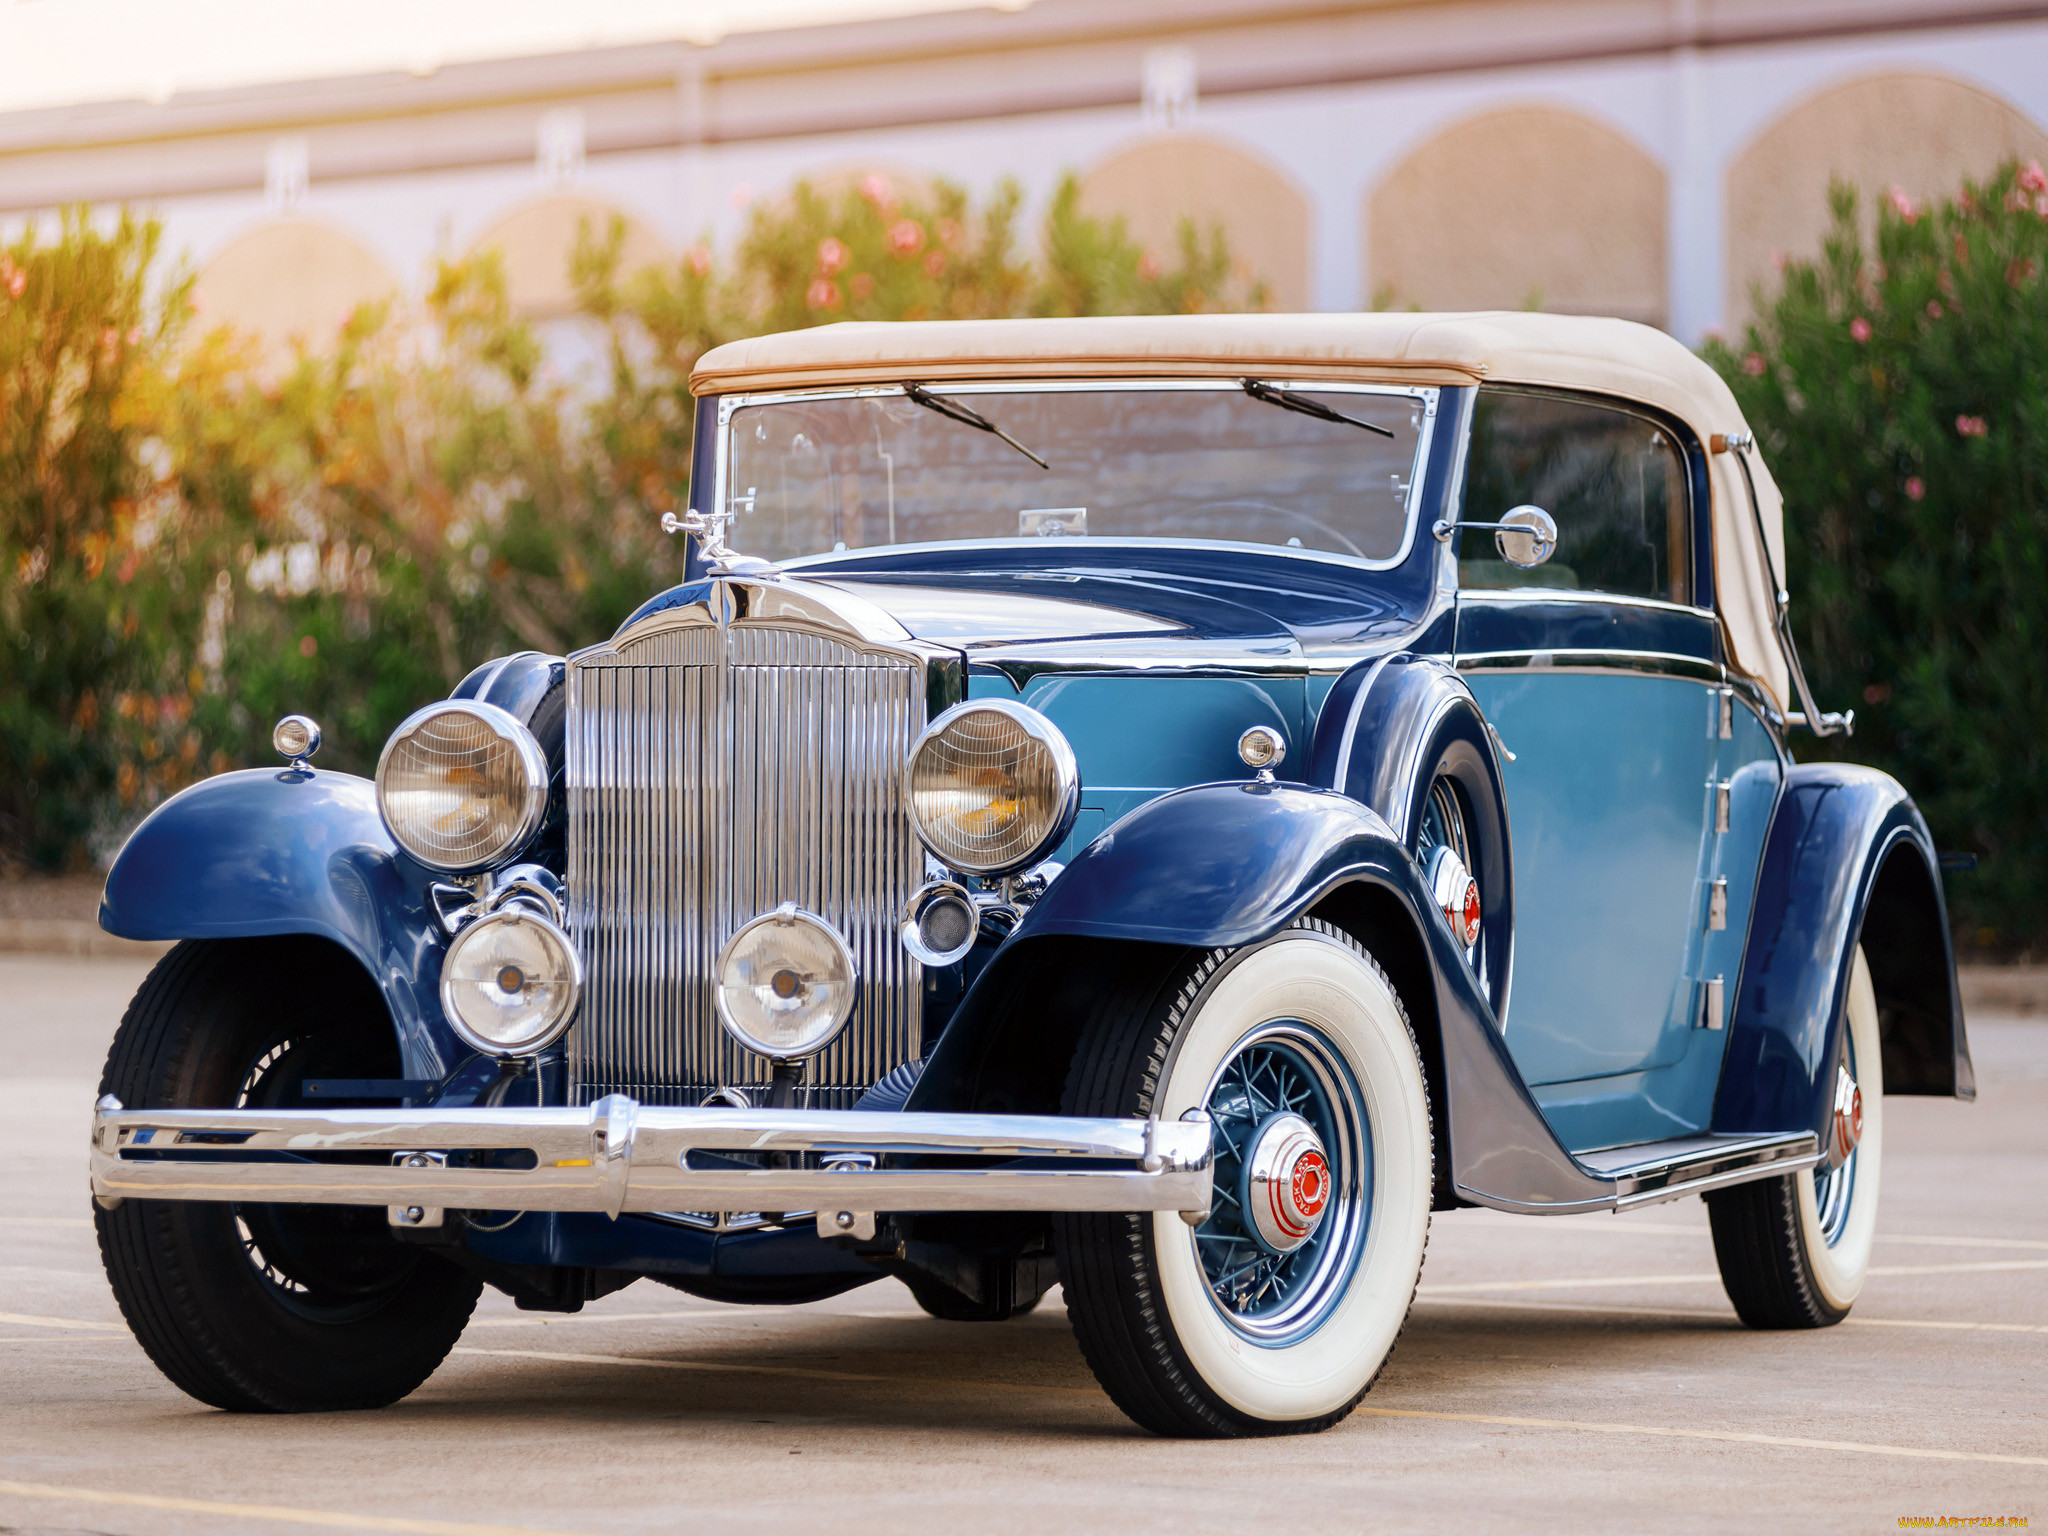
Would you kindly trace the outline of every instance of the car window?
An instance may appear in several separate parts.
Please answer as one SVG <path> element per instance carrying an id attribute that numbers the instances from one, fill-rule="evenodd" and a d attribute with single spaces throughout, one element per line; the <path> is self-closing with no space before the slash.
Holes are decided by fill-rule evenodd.
<path id="1" fill-rule="evenodd" d="M 1541 507 L 1557 521 L 1558 550 L 1546 564 L 1525 571 L 1500 559 L 1491 533 L 1461 534 L 1459 582 L 1465 588 L 1525 587 L 1592 591 L 1691 602 L 1689 491 L 1685 457 L 1668 429 L 1647 416 L 1569 396 L 1486 387 L 1476 403 L 1463 500 L 1464 521 L 1491 522 L 1524 503 Z"/>

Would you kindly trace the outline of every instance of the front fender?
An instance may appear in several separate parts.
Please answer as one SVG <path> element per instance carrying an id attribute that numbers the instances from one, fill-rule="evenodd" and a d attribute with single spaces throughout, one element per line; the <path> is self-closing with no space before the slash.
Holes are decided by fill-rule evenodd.
<path id="1" fill-rule="evenodd" d="M 1814 1130 L 1824 1133 L 1834 1088 L 1828 1071 L 1843 1023 L 1854 948 L 1864 940 L 1879 1008 L 1887 1091 L 1974 1097 L 1975 1089 L 1934 845 L 1923 820 L 1903 788 L 1886 774 L 1853 765 L 1815 762 L 1790 769 L 1768 836 L 1713 1117 L 1714 1131 Z"/>
<path id="2" fill-rule="evenodd" d="M 936 1049 L 909 1107 L 928 1108 L 963 1090 L 990 1044 L 980 1031 L 1005 1015 L 999 1000 L 1033 941 L 1061 936 L 1196 948 L 1231 948 L 1264 940 L 1324 900 L 1364 886 L 1389 899 L 1420 950 L 1423 971 L 1410 986 L 1428 993 L 1404 997 L 1419 1033 L 1434 1027 L 1440 1046 L 1452 1181 L 1462 1198 L 1507 1209 L 1598 1209 L 1612 1204 L 1612 1184 L 1585 1172 L 1558 1141 L 1514 1066 L 1484 991 L 1434 903 L 1405 845 L 1378 813 L 1342 794 L 1281 784 L 1239 783 L 1196 786 L 1163 795 L 1129 814 L 1087 846 L 1034 905 L 995 961 L 981 975 Z"/>
<path id="3" fill-rule="evenodd" d="M 388 1006 L 408 1076 L 441 1078 L 470 1054 L 446 1028 L 438 998 L 438 981 L 445 945 L 427 896 L 430 874 L 400 853 L 381 821 L 370 781 L 337 772 L 259 769 L 223 774 L 190 787 L 158 807 L 128 839 L 109 872 L 98 919 L 107 932 L 131 939 L 174 940 L 309 934 L 327 938 L 352 954 L 374 978 Z"/>

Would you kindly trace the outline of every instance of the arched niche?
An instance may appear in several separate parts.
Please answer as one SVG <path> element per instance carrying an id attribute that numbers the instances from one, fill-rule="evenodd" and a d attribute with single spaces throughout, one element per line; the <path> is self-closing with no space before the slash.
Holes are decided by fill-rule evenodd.
<path id="1" fill-rule="evenodd" d="M 199 330 L 225 324 L 260 341 L 266 366 L 279 367 L 289 358 L 295 341 L 316 352 L 329 346 L 358 306 L 387 298 L 399 287 L 396 279 L 380 259 L 350 235 L 314 220 L 294 219 L 265 223 L 234 238 L 202 266 L 193 283 Z"/>
<path id="2" fill-rule="evenodd" d="M 1661 325 L 1668 311 L 1666 176 L 1661 166 L 1630 138 L 1578 112 L 1535 105 L 1501 109 L 1463 120 L 1435 134 L 1404 157 L 1368 195 L 1366 292 L 1375 306 L 1438 310 L 1535 308 L 1555 312 L 1611 315 Z"/>
<path id="3" fill-rule="evenodd" d="M 2048 159 L 2048 133 L 2011 104 L 1976 86 L 1939 74 L 1896 72 L 1855 79 L 1820 92 L 1790 109 L 1759 134 L 1730 165 L 1726 177 L 1728 315 L 1738 319 L 1749 314 L 1751 293 L 1760 284 L 1767 295 L 1777 287 L 1779 258 L 1817 256 L 1830 221 L 1828 190 L 1837 177 L 1857 187 L 1866 218 L 1885 191 L 1895 184 L 1917 200 L 1954 195 L 1965 178 L 1985 178 L 2006 158 Z"/>
<path id="4" fill-rule="evenodd" d="M 573 314 L 577 301 L 570 267 L 581 229 L 588 228 L 593 239 L 604 239 L 614 218 L 625 219 L 625 235 L 620 264 L 621 276 L 675 259 L 668 243 L 648 225 L 607 201 L 591 196 L 560 193 L 529 202 L 505 214 L 486 228 L 472 243 L 468 255 L 495 252 L 502 264 L 513 309 L 529 319 L 550 320 Z"/>
<path id="5" fill-rule="evenodd" d="M 1299 311 L 1308 308 L 1310 280 L 1310 206 L 1307 197 L 1280 171 L 1236 146 L 1199 134 L 1174 132 L 1140 142 L 1101 161 L 1081 178 L 1081 207 L 1097 217 L 1124 217 L 1131 236 L 1160 262 L 1175 260 L 1181 220 L 1191 218 L 1202 232 L 1220 224 L 1240 275 L 1265 283 L 1274 310 Z"/>

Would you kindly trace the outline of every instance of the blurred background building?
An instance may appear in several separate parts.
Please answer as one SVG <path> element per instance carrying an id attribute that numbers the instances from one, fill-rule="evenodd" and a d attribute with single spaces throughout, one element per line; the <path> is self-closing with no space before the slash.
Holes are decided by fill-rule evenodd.
<path id="1" fill-rule="evenodd" d="M 805 178 L 944 176 L 978 191 L 1011 174 L 1038 200 L 1071 168 L 1093 208 L 1125 215 L 1140 240 L 1166 248 L 1182 215 L 1219 224 L 1280 309 L 1527 307 L 1621 314 L 1665 326 L 1688 341 L 1742 319 L 1751 287 L 1819 242 L 1830 176 L 1925 198 L 2014 156 L 2048 158 L 2048 5 L 1978 0 L 758 0 L 747 6 L 640 0 L 558 7 L 465 1 L 276 7 L 267 0 L 0 0 L 0 230 L 74 200 L 151 208 L 198 270 L 205 317 L 319 345 L 356 303 L 420 281 L 434 256 L 498 249 L 520 309 L 542 322 L 571 310 L 567 258 L 581 221 L 625 216 L 628 266 L 732 239 L 749 205 Z"/>

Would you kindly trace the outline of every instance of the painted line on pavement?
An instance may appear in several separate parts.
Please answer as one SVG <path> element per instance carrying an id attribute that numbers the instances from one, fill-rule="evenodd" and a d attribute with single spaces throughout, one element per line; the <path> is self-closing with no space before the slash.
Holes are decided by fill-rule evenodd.
<path id="1" fill-rule="evenodd" d="M 396 1517 L 130 1493 L 71 1486 L 0 1480 L 0 1496 L 111 1505 L 151 1510 L 270 1520 L 304 1525 L 383 1532 L 414 1533 L 418 1536 L 566 1536 L 561 1531 L 530 1527 Z"/>
<path id="2" fill-rule="evenodd" d="M 0 1325 L 8 1325 L 60 1329 L 91 1330 L 108 1330 L 123 1333 L 128 1332 L 126 1323 L 85 1320 L 50 1316 L 4 1313 L 0 1313 Z"/>
<path id="3" fill-rule="evenodd" d="M 1423 1296 L 1417 1299 L 1437 1304 L 1593 1315 L 1617 1315 L 1704 1320 L 1734 1325 L 1740 1322 L 1732 1310 L 1655 1308 L 1589 1303 L 1519 1301 L 1478 1296 Z M 2048 1334 L 2048 1324 L 2032 1324 L 1877 1318 L 1850 1315 L 1837 1326 L 1883 1327 L 2009 1333 Z"/>
<path id="4" fill-rule="evenodd" d="M 1361 1406 L 1355 1411 L 1370 1416 L 1511 1427 L 1549 1429 L 1831 1451 L 1907 1459 L 2041 1466 L 2048 1467 L 2048 1456 L 1962 1451 L 1774 1435 L 1752 1432 L 1704 1430 L 1622 1423 L 1428 1411 Z"/>
<path id="5" fill-rule="evenodd" d="M 910 1388 L 947 1387 L 980 1392 L 1014 1392 L 1075 1395 L 1106 1401 L 1099 1388 L 992 1381 L 985 1379 L 959 1379 L 715 1361 L 689 1361 L 594 1353 L 470 1347 L 458 1345 L 451 1354 L 483 1357 L 526 1359 L 563 1363 L 619 1365 L 634 1368 L 688 1372 L 746 1374 L 811 1380 L 901 1385 Z"/>
<path id="6" fill-rule="evenodd" d="M 1472 1414 L 1360 1406 L 1356 1411 L 1367 1416 L 1683 1439 L 1853 1453 L 1909 1459 L 2048 1466 L 2048 1457 L 1910 1447 L 1729 1431 L 1709 1431 L 1623 1423 Z M 924 1377 L 693 1361 L 656 1360 L 640 1357 L 518 1350 L 481 1350 L 459 1347 L 453 1353 L 712 1373 L 731 1372 L 827 1380 L 899 1384 L 909 1387 L 951 1386 L 976 1390 L 1103 1397 L 1099 1389 L 1038 1384 L 961 1381 Z"/>
<path id="7" fill-rule="evenodd" d="M 1418 1295 L 1424 1297 L 1502 1291 L 1562 1290 L 1609 1287 L 1720 1283 L 1722 1277 L 1716 1272 L 1702 1273 L 1558 1278 L 1534 1280 L 1507 1280 L 1425 1285 L 1419 1288 Z M 1964 1263 L 1910 1266 L 1873 1266 L 1866 1272 L 1872 1276 L 1904 1276 L 2048 1270 L 2048 1260 L 2005 1260 Z"/>

